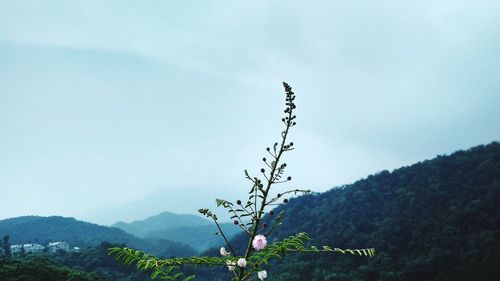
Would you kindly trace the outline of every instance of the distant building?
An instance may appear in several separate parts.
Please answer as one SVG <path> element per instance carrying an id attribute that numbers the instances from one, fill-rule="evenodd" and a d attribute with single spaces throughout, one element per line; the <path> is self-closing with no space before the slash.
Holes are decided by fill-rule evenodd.
<path id="1" fill-rule="evenodd" d="M 38 244 L 25 244 L 23 246 L 26 254 L 27 253 L 42 253 L 45 248 L 46 247 Z"/>
<path id="2" fill-rule="evenodd" d="M 55 253 L 59 251 L 60 250 L 68 252 L 70 248 L 68 243 L 64 241 L 60 241 L 58 242 L 49 242 L 49 244 L 47 246 L 48 252 Z"/>
<path id="3" fill-rule="evenodd" d="M 31 253 L 42 253 L 45 248 L 44 246 L 37 244 L 17 244 L 15 245 L 11 245 L 11 253 L 14 254 L 19 254 L 21 253 L 21 249 L 24 248 L 24 251 L 26 254 Z"/>
<path id="4" fill-rule="evenodd" d="M 11 254 L 15 255 L 16 254 L 21 252 L 22 245 L 17 245 L 18 244 L 14 245 L 11 245 Z"/>

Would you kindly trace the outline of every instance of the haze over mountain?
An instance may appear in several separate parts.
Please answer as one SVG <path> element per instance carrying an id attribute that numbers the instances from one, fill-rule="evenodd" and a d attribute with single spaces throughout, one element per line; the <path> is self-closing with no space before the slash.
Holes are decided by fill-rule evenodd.
<path id="1" fill-rule="evenodd" d="M 183 214 L 176 214 L 167 212 L 162 213 L 142 220 L 134 221 L 130 223 L 118 222 L 111 226 L 116 227 L 142 238 L 164 239 L 175 242 L 183 243 L 191 246 L 200 252 L 208 249 L 208 248 L 222 245 L 221 235 L 216 235 L 219 231 L 214 222 L 199 216 Z M 235 234 L 240 233 L 241 229 L 232 223 L 220 223 L 220 226 L 228 239 L 232 238 Z"/>
<path id="2" fill-rule="evenodd" d="M 77 215 L 78 218 L 95 223 L 106 225 L 110 225 L 119 221 L 126 222 L 138 221 L 158 214 L 167 211 L 178 214 L 187 214 L 198 215 L 197 210 L 201 208 L 211 208 L 215 206 L 215 198 L 236 198 L 245 194 L 244 189 L 232 189 L 228 190 L 214 189 L 210 190 L 202 188 L 180 188 L 176 189 L 159 190 L 146 197 L 122 204 L 109 205 L 98 208 L 92 209 Z M 223 222 L 226 218 L 224 210 L 213 208 L 214 213 L 220 214 Z"/>
<path id="3" fill-rule="evenodd" d="M 204 217 L 187 214 L 177 214 L 170 212 L 162 212 L 160 214 L 146 218 L 146 219 L 134 221 L 129 223 L 122 222 L 118 222 L 110 226 L 120 228 L 125 231 L 133 234 L 139 236 L 143 236 L 145 233 L 162 230 L 166 228 L 181 227 L 185 227 L 205 225 L 212 223 Z"/>

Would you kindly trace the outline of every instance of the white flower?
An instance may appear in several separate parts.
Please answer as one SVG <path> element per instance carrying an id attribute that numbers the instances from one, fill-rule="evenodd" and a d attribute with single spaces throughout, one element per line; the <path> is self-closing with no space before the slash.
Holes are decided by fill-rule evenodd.
<path id="1" fill-rule="evenodd" d="M 234 271 L 235 269 L 235 262 L 233 261 L 226 261 L 227 267 L 228 265 L 228 270 L 230 271 Z"/>
<path id="2" fill-rule="evenodd" d="M 261 235 L 256 235 L 253 240 L 252 243 L 253 247 L 257 250 L 261 250 L 265 248 L 267 245 L 267 240 L 265 236 Z"/>
<path id="3" fill-rule="evenodd" d="M 228 256 L 230 255 L 229 251 L 228 253 L 224 247 L 222 247 L 221 246 L 220 251 L 221 256 Z"/>
<path id="4" fill-rule="evenodd" d="M 265 270 L 261 271 L 259 271 L 257 275 L 258 275 L 258 278 L 262 281 L 266 278 L 267 278 L 267 271 Z"/>
<path id="5" fill-rule="evenodd" d="M 242 268 L 245 268 L 247 264 L 246 260 L 244 258 L 240 258 L 237 262 L 237 265 Z"/>

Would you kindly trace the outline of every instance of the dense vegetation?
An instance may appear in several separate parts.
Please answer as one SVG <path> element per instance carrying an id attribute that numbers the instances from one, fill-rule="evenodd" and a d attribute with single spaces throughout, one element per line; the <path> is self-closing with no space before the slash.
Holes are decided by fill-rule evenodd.
<path id="1" fill-rule="evenodd" d="M 138 237 L 153 239 L 164 239 L 175 242 L 183 243 L 191 246 L 200 252 L 216 246 L 220 244 L 220 237 L 214 234 L 218 231 L 216 226 L 208 220 L 202 217 L 196 215 L 182 214 L 176 214 L 168 212 L 161 213 L 143 220 L 135 221 L 130 223 L 118 222 L 112 225 Z M 221 227 L 227 237 L 232 238 L 240 229 L 231 223 L 221 223 Z"/>
<path id="2" fill-rule="evenodd" d="M 500 144 L 495 142 L 488 145 L 457 152 L 449 156 L 442 156 L 391 172 L 385 171 L 348 185 L 333 189 L 325 193 L 303 196 L 290 200 L 289 204 L 281 208 L 288 214 L 283 227 L 272 233 L 269 240 L 276 240 L 296 232 L 305 231 L 315 238 L 312 242 L 317 245 L 330 245 L 343 248 L 352 248 L 369 246 L 377 249 L 376 258 L 366 260 L 354 257 L 329 255 L 311 257 L 307 256 L 289 255 L 285 260 L 270 267 L 268 271 L 272 273 L 269 280 L 314 280 L 318 281 L 347 280 L 392 280 L 396 281 L 447 280 L 500 280 Z M 206 272 L 203 280 L 218 280 L 225 270 Z M 234 239 L 242 245 L 246 237 L 238 236 Z M 216 255 L 214 250 L 209 254 Z"/>
<path id="3" fill-rule="evenodd" d="M 103 242 L 98 246 L 86 248 L 80 252 L 63 253 L 59 253 L 56 255 L 47 255 L 50 259 L 58 264 L 70 268 L 94 273 L 105 280 L 114 281 L 144 281 L 151 280 L 147 275 L 138 271 L 132 267 L 125 267 L 108 255 L 107 249 L 114 246 L 124 246 L 117 244 L 112 244 L 107 242 Z"/>
<path id="4" fill-rule="evenodd" d="M 10 235 L 10 244 L 25 243 L 36 243 L 44 245 L 51 241 L 67 241 L 72 247 L 76 246 L 81 248 L 98 245 L 104 241 L 123 244 L 165 257 L 192 255 L 197 251 L 186 245 L 162 239 L 142 239 L 116 228 L 98 225 L 76 220 L 72 218 L 58 217 L 56 216 L 50 217 L 26 216 L 2 220 L 0 222 L 0 235 Z"/>
<path id="5" fill-rule="evenodd" d="M 53 262 L 46 258 L 37 257 L 23 260 L 4 260 L 0 261 L 0 280 L 17 281 L 59 281 L 63 280 L 70 281 L 102 281 L 106 280 L 93 273 L 84 272 L 77 270 L 71 269 L 57 265 Z"/>
<path id="6" fill-rule="evenodd" d="M 14 260 L 0 259 L 0 280 L 11 280 L 11 279 L 3 279 L 7 277 L 12 278 L 16 273 L 17 279 L 12 279 L 13 280 L 97 280 L 120 281 L 146 281 L 151 280 L 147 275 L 136 270 L 132 267 L 124 267 L 114 259 L 108 255 L 107 249 L 114 246 L 124 246 L 119 244 L 113 244 L 106 242 L 102 242 L 99 246 L 89 247 L 79 252 L 67 252 L 61 251 L 55 254 L 48 253 L 32 254 L 28 254 L 25 258 L 17 256 L 12 259 Z M 45 279 L 38 279 L 41 275 Z"/>

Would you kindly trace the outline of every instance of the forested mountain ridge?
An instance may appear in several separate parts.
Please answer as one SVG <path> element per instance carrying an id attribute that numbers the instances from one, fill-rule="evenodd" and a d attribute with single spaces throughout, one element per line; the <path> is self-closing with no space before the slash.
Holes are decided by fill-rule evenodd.
<path id="1" fill-rule="evenodd" d="M 284 210 L 286 214 L 284 224 L 268 238 L 273 241 L 301 231 L 308 232 L 312 239 L 311 244 L 345 248 L 375 247 L 377 251 L 376 257 L 370 259 L 326 254 L 321 256 L 291 255 L 269 267 L 270 280 L 314 280 L 318 281 L 339 280 L 396 280 L 401 281 L 442 280 L 500 280 L 500 169 L 500 143 L 495 142 L 445 156 L 441 156 L 390 172 L 383 171 L 351 184 L 332 189 L 328 192 L 303 196 L 290 200 L 288 204 L 278 208 L 274 213 Z M 242 234 L 233 240 L 240 246 L 246 238 Z M 225 273 L 220 271 L 205 275 L 206 280 Z"/>
<path id="2" fill-rule="evenodd" d="M 162 239 L 142 239 L 117 228 L 104 226 L 81 221 L 71 218 L 56 216 L 47 217 L 33 216 L 26 216 L 0 220 L 0 235 L 10 235 L 10 244 L 25 243 L 36 243 L 44 245 L 51 241 L 66 241 L 72 246 L 82 247 L 95 246 L 100 244 L 104 241 L 115 243 L 122 243 L 132 247 L 163 256 L 176 256 L 191 255 L 195 253 L 194 249 L 186 245 Z"/>

